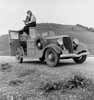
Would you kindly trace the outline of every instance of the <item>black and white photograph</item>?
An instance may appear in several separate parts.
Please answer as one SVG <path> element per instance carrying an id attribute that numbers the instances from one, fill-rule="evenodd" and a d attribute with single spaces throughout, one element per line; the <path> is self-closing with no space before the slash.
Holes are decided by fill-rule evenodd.
<path id="1" fill-rule="evenodd" d="M 93 12 L 94 8 L 94 0 L 0 0 L 0 100 L 94 100 L 94 21 L 94 16 Z"/>

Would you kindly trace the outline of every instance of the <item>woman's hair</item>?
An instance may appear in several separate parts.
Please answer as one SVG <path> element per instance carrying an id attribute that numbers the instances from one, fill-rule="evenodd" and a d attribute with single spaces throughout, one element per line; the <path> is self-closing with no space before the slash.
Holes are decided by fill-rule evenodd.
<path id="1" fill-rule="evenodd" d="M 29 13 L 32 14 L 32 13 L 29 9 L 27 12 L 28 15 Z"/>

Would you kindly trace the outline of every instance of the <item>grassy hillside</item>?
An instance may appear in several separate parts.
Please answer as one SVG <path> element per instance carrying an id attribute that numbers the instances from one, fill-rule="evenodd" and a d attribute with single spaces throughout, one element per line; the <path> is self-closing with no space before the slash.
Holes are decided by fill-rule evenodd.
<path id="1" fill-rule="evenodd" d="M 6 55 L 4 56 L 9 55 L 9 39 L 8 35 L 9 34 L 0 36 L 0 55 Z"/>
<path id="2" fill-rule="evenodd" d="M 40 23 L 42 24 L 38 24 L 36 28 L 38 32 L 39 33 L 48 32 L 50 30 L 54 31 L 56 34 L 57 35 L 65 34 L 70 35 L 72 39 L 77 38 L 78 38 L 80 42 L 82 42 L 87 45 L 88 48 L 91 54 L 94 54 L 94 32 L 90 32 L 78 26 L 70 25 L 63 25 L 59 24 L 45 23 Z M 8 55 L 9 53 L 9 42 L 8 35 L 4 35 L 0 37 L 0 55 Z"/>

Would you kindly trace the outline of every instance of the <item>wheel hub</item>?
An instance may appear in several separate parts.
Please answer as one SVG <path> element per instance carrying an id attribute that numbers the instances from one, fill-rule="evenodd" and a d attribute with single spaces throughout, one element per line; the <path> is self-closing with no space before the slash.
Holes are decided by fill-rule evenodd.
<path id="1" fill-rule="evenodd" d="M 55 57 L 54 57 L 53 53 L 51 53 L 48 55 L 48 59 L 51 61 L 54 61 Z"/>

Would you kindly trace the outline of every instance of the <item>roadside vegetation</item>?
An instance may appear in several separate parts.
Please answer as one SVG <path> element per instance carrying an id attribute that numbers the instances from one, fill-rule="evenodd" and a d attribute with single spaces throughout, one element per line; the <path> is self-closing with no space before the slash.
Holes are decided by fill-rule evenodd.
<path id="1" fill-rule="evenodd" d="M 93 32 L 94 32 L 94 28 L 90 27 L 89 29 L 89 27 L 78 24 L 75 25 L 78 26 L 88 31 Z"/>
<path id="2" fill-rule="evenodd" d="M 4 63 L 6 64 L 1 64 L 0 69 L 0 100 L 94 100 L 94 80 L 87 76 L 81 72 L 75 72 L 69 73 L 69 75 L 61 79 L 60 77 L 53 74 L 50 74 L 46 72 L 42 72 L 34 68 L 28 69 L 23 68 L 20 66 L 15 66 L 8 64 L 10 63 Z"/>

